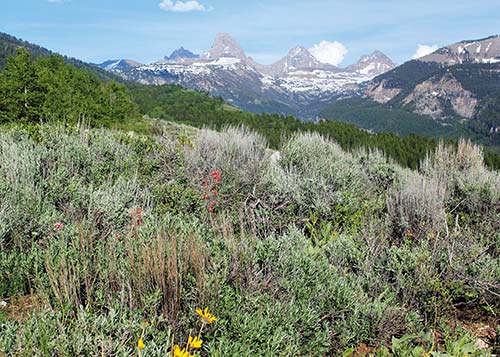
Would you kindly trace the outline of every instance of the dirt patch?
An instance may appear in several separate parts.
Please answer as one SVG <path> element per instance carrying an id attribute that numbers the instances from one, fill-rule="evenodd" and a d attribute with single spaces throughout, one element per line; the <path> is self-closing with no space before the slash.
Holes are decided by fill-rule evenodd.
<path id="1" fill-rule="evenodd" d="M 12 297 L 0 300 L 0 310 L 5 313 L 6 318 L 10 320 L 21 321 L 27 318 L 31 314 L 36 311 L 40 311 L 45 305 L 40 297 L 35 295 L 26 295 L 28 296 Z"/>
<path id="2" fill-rule="evenodd" d="M 491 314 L 486 314 L 485 312 L 478 309 L 471 309 L 469 310 L 457 310 L 454 315 L 454 318 L 449 320 L 448 323 L 451 328 L 461 327 L 468 331 L 471 335 L 476 337 L 476 345 L 481 348 L 492 348 L 494 353 L 500 353 L 500 336 L 497 331 L 500 324 L 500 316 L 496 316 Z"/>

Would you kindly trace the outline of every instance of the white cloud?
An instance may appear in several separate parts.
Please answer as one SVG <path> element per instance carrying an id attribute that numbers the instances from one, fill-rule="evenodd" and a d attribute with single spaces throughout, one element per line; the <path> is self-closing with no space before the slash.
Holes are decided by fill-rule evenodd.
<path id="1" fill-rule="evenodd" d="M 166 11 L 179 12 L 203 11 L 207 10 L 204 5 L 200 4 L 198 1 L 194 0 L 185 1 L 181 1 L 163 0 L 159 5 L 160 8 Z"/>
<path id="2" fill-rule="evenodd" d="M 348 52 L 348 49 L 342 44 L 338 42 L 321 41 L 319 44 L 315 44 L 309 51 L 321 62 L 328 63 L 334 65 L 339 65 L 343 60 L 345 56 Z"/>
<path id="3" fill-rule="evenodd" d="M 439 46 L 437 45 L 425 45 L 419 44 L 415 53 L 412 58 L 415 59 L 423 57 L 434 52 L 439 49 Z"/>

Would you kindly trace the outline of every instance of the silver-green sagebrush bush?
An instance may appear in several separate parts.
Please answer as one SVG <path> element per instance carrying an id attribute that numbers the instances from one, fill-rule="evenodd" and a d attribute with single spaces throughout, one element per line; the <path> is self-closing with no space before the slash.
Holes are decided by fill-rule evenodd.
<path id="1" fill-rule="evenodd" d="M 400 176 L 400 181 L 389 193 L 387 201 L 387 207 L 390 220 L 393 230 L 393 234 L 405 237 L 425 237 L 430 234 L 437 235 L 443 227 L 446 219 L 445 214 L 445 196 L 446 190 L 443 184 L 436 179 L 428 178 L 417 173 L 409 171 Z"/>
<path id="2" fill-rule="evenodd" d="M 264 138 L 258 134 L 251 132 L 247 129 L 243 128 L 227 128 L 220 132 L 217 132 L 205 129 L 200 131 L 192 141 L 192 145 L 185 146 L 185 156 L 186 164 L 190 177 L 196 179 L 200 179 L 206 176 L 213 170 L 219 170 L 222 172 L 224 181 L 237 191 L 242 187 L 249 186 L 254 186 L 258 181 L 268 153 L 267 146 Z"/>
<path id="3" fill-rule="evenodd" d="M 264 178 L 267 182 L 274 200 L 283 200 L 287 199 L 297 204 L 302 211 L 313 210 L 325 215 L 332 211 L 335 205 L 353 206 L 360 203 L 371 191 L 366 175 L 350 154 L 343 152 L 337 144 L 324 138 L 318 134 L 308 133 L 297 135 L 285 143 L 281 151 L 281 156 L 280 160 L 270 165 Z"/>

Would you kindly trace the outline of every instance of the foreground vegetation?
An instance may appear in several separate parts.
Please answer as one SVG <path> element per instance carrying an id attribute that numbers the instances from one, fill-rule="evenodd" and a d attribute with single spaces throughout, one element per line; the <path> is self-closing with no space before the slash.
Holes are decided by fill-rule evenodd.
<path id="1" fill-rule="evenodd" d="M 495 321 L 500 305 L 500 238 L 499 175 L 485 168 L 480 149 L 462 141 L 457 149 L 441 145 L 423 164 L 419 173 L 390 163 L 378 152 L 346 153 L 335 143 L 315 133 L 294 135 L 282 143 L 279 154 L 270 150 L 262 137 L 245 129 L 201 130 L 161 123 L 154 136 L 140 136 L 102 129 L 82 129 L 47 126 L 2 129 L 0 133 L 0 297 L 0 350 L 9 355 L 166 355 L 176 345 L 185 346 L 189 336 L 197 336 L 200 323 L 196 309 L 208 307 L 218 320 L 205 326 L 201 334 L 202 344 L 198 356 L 325 356 L 367 351 L 379 356 L 420 356 L 426 351 L 435 356 L 485 356 L 498 350 L 498 328 Z"/>

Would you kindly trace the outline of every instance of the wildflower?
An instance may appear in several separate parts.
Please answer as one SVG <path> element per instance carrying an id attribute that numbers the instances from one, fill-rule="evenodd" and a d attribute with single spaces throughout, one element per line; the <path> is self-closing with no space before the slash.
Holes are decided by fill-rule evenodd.
<path id="1" fill-rule="evenodd" d="M 205 194 L 204 199 L 207 200 L 209 199 L 209 195 L 207 194 Z"/>
<path id="2" fill-rule="evenodd" d="M 213 195 L 217 195 L 218 193 L 219 192 L 215 189 L 213 189 L 212 192 Z"/>
<path id="3" fill-rule="evenodd" d="M 220 182 L 221 174 L 222 173 L 218 170 L 215 170 L 210 172 L 210 175 L 216 184 Z"/>
<path id="4" fill-rule="evenodd" d="M 185 348 L 183 349 L 180 348 L 179 345 L 174 345 L 173 349 L 173 353 L 174 357 L 193 357 Z"/>
<path id="5" fill-rule="evenodd" d="M 64 225 L 60 222 L 58 222 L 54 224 L 54 230 L 57 231 L 62 230 L 63 226 Z"/>
<path id="6" fill-rule="evenodd" d="M 193 337 L 190 335 L 188 339 L 188 344 L 190 348 L 197 349 L 201 348 L 203 341 L 198 337 L 197 336 Z"/>
<path id="7" fill-rule="evenodd" d="M 128 213 L 128 214 L 132 219 L 132 223 L 131 225 L 133 229 L 136 225 L 138 226 L 142 226 L 143 224 L 143 211 L 142 207 L 137 207 L 137 208 Z"/>
<path id="8" fill-rule="evenodd" d="M 201 309 L 197 309 L 196 312 L 206 323 L 211 324 L 218 320 L 217 319 L 215 316 L 210 313 L 208 307 L 203 310 Z"/>
<path id="9" fill-rule="evenodd" d="M 142 338 L 143 337 L 139 338 L 137 345 L 140 350 L 144 349 L 145 346 Z"/>

